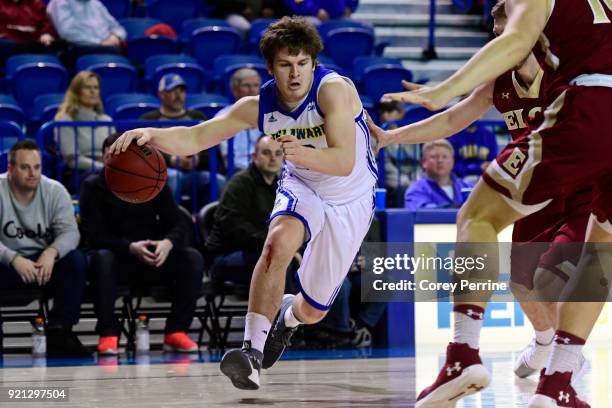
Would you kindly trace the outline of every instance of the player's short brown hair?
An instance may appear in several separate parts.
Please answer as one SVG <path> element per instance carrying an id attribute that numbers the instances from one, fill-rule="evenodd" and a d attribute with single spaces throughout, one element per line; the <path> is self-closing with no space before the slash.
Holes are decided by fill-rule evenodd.
<path id="1" fill-rule="evenodd" d="M 281 50 L 286 48 L 290 55 L 297 55 L 302 51 L 311 56 L 314 65 L 318 54 L 322 51 L 323 47 L 322 41 L 315 26 L 303 17 L 294 16 L 292 17 L 284 17 L 269 26 L 265 31 L 260 41 L 259 49 L 269 67 L 273 64 L 275 55 Z"/>
<path id="2" fill-rule="evenodd" d="M 496 4 L 493 7 L 491 11 L 491 16 L 495 19 L 506 19 L 507 17 L 505 10 L 505 6 L 506 0 L 498 0 Z"/>

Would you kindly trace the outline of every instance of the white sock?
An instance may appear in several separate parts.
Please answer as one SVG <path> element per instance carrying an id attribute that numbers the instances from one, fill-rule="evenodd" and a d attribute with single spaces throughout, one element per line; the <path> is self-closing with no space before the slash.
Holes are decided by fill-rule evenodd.
<path id="1" fill-rule="evenodd" d="M 453 313 L 454 317 L 454 327 L 453 342 L 458 343 L 467 343 L 471 349 L 479 349 L 479 338 L 483 323 L 483 321 L 475 319 L 463 313 L 454 311 Z"/>
<path id="2" fill-rule="evenodd" d="M 263 352 L 264 346 L 271 327 L 271 323 L 266 316 L 257 313 L 249 312 L 245 318 L 245 326 L 244 341 L 251 341 L 251 348 Z"/>
<path id="3" fill-rule="evenodd" d="M 545 374 L 550 375 L 556 372 L 571 372 L 575 373 L 578 371 L 579 367 L 580 358 L 582 354 L 583 345 L 554 344 L 549 362 L 546 369 Z"/>
<path id="4" fill-rule="evenodd" d="M 296 327 L 301 324 L 302 324 L 302 322 L 296 318 L 293 312 L 293 305 L 286 310 L 286 311 L 284 315 L 284 321 L 286 326 L 291 328 Z"/>
<path id="5" fill-rule="evenodd" d="M 535 334 L 536 342 L 540 345 L 550 345 L 552 342 L 554 337 L 555 331 L 553 328 L 549 328 L 549 329 L 542 331 L 535 330 Z"/>

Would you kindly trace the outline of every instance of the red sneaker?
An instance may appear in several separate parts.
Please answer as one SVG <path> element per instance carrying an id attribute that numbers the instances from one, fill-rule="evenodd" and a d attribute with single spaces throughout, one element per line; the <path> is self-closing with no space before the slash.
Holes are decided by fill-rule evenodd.
<path id="1" fill-rule="evenodd" d="M 483 365 L 479 356 L 479 350 L 470 348 L 467 344 L 459 343 L 450 343 L 447 348 L 446 361 L 434 383 L 425 389 L 419 395 L 415 407 L 418 408 L 437 408 L 454 406 L 457 400 L 480 391 L 490 384 L 491 376 Z"/>
<path id="2" fill-rule="evenodd" d="M 538 386 L 535 394 L 531 399 L 528 406 L 530 408 L 590 408 L 589 404 L 583 401 L 578 398 L 576 392 L 571 385 L 572 372 L 556 372 L 550 375 L 544 375 L 545 370 L 542 370 Z"/>
<path id="3" fill-rule="evenodd" d="M 198 351 L 198 344 L 191 340 L 185 332 L 176 332 L 174 333 L 166 334 L 164 338 L 164 350 L 167 351 L 185 353 L 194 353 Z"/>
<path id="4" fill-rule="evenodd" d="M 118 336 L 101 336 L 98 341 L 97 350 L 99 355 L 114 356 L 118 355 Z"/>

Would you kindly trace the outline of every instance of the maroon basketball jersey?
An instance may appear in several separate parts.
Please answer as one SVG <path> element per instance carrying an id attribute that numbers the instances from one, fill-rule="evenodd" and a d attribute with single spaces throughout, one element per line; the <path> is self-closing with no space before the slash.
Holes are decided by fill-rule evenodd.
<path id="1" fill-rule="evenodd" d="M 509 131 L 514 140 L 525 133 L 529 126 L 534 127 L 538 126 L 542 121 L 542 94 L 540 90 L 544 75 L 544 71 L 540 69 L 531 86 L 527 89 L 520 79 L 515 71 L 508 71 L 496 79 L 493 92 L 493 102 L 495 107 L 502 115 Z"/>
<path id="2" fill-rule="evenodd" d="M 545 92 L 547 103 L 557 97 L 564 87 L 572 80 L 582 74 L 601 74 L 612 75 L 612 11 L 609 0 L 555 0 L 549 2 L 551 8 L 549 18 L 538 44 L 534 47 L 534 51 L 541 64 L 551 70 L 553 74 L 547 83 Z"/>

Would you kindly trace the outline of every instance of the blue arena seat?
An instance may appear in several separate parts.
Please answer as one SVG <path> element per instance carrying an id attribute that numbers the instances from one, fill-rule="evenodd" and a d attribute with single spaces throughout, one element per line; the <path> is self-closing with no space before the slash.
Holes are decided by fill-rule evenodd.
<path id="1" fill-rule="evenodd" d="M 231 98 L 231 92 L 229 80 L 234 72 L 238 69 L 248 67 L 256 70 L 262 78 L 263 83 L 270 78 L 267 69 L 262 58 L 258 56 L 247 54 L 232 54 L 230 55 L 222 55 L 216 58 L 214 62 L 214 81 L 218 84 L 217 88 L 218 90 Z"/>
<path id="2" fill-rule="evenodd" d="M 182 23 L 180 34 L 180 39 L 183 44 L 187 44 L 189 41 L 194 31 L 200 28 L 216 26 L 223 27 L 231 27 L 226 21 L 222 19 L 204 18 L 196 18 L 187 20 Z"/>
<path id="3" fill-rule="evenodd" d="M 0 121 L 12 122 L 16 123 L 20 126 L 23 126 L 25 122 L 25 113 L 18 104 L 16 100 L 10 95 L 0 95 Z"/>
<path id="4" fill-rule="evenodd" d="M 129 17 L 131 14 L 132 7 L 131 0 L 101 0 L 102 2 L 113 17 L 118 20 Z"/>
<path id="5" fill-rule="evenodd" d="M 374 30 L 373 26 L 363 22 L 357 20 L 347 19 L 334 19 L 321 23 L 317 28 L 322 39 L 324 39 L 330 31 L 341 28 L 358 28 L 366 30 L 370 32 L 374 35 Z"/>
<path id="6" fill-rule="evenodd" d="M 274 19 L 256 19 L 251 22 L 251 26 L 248 33 L 247 38 L 247 44 L 249 52 L 253 54 L 259 55 L 259 43 L 263 32 L 269 25 L 278 20 Z"/>
<path id="7" fill-rule="evenodd" d="M 145 36 L 145 30 L 154 25 L 162 23 L 161 20 L 150 18 L 128 18 L 120 21 L 128 33 L 127 44 L 127 54 L 129 59 L 136 64 L 144 64 L 147 58 L 153 55 L 164 54 L 173 54 L 177 52 L 178 48 L 178 43 L 176 39 L 163 36 Z"/>
<path id="8" fill-rule="evenodd" d="M 324 53 L 331 58 L 341 67 L 347 70 L 351 69 L 353 60 L 359 56 L 372 55 L 374 50 L 374 35 L 372 31 L 362 28 L 337 28 L 326 33 L 325 37 L 323 38 L 325 45 Z"/>
<path id="9" fill-rule="evenodd" d="M 349 76 L 346 71 L 346 70 L 337 65 L 335 61 L 331 58 L 325 55 L 321 54 L 320 53 L 317 57 L 318 62 L 322 65 L 329 69 L 333 70 L 340 74 L 340 75 Z"/>
<path id="10" fill-rule="evenodd" d="M 381 96 L 386 93 L 392 92 L 396 92 L 401 89 L 401 80 L 405 80 L 411 82 L 413 77 L 412 72 L 400 66 L 392 65 L 376 65 L 368 67 L 364 70 L 362 79 L 363 89 L 366 95 L 376 101 L 380 100 Z"/>
<path id="11" fill-rule="evenodd" d="M 106 112 L 115 120 L 135 120 L 139 119 L 141 115 L 152 110 L 159 108 L 159 100 L 150 94 L 136 93 L 130 93 L 128 94 L 120 94 L 110 95 L 105 102 Z"/>
<path id="12" fill-rule="evenodd" d="M 157 18 L 172 26 L 179 33 L 183 21 L 195 18 L 199 16 L 201 10 L 200 1 L 190 0 L 146 0 L 146 5 L 147 13 L 150 17 Z"/>
<path id="13" fill-rule="evenodd" d="M 212 118 L 220 110 L 230 104 L 230 100 L 223 95 L 217 94 L 188 94 L 186 98 L 186 105 L 188 109 L 193 109 L 201 111 L 207 118 Z"/>
<path id="14" fill-rule="evenodd" d="M 65 95 L 61 93 L 52 93 L 50 94 L 43 94 L 38 96 L 34 99 L 32 111 L 32 120 L 39 121 L 40 123 L 44 123 L 53 120 L 57 111 L 57 110 L 63 101 Z"/>
<path id="15" fill-rule="evenodd" d="M 150 27 L 154 25 L 162 23 L 162 21 L 155 18 L 140 17 L 138 18 L 125 18 L 118 21 L 124 28 L 126 30 L 128 39 L 132 38 L 143 37 L 146 30 Z"/>
<path id="16" fill-rule="evenodd" d="M 112 94 L 119 93 L 125 93 L 135 91 L 138 79 L 136 70 L 131 64 L 128 59 L 120 55 L 106 54 L 93 54 L 83 56 L 78 59 L 76 65 L 78 71 L 85 70 L 89 70 L 95 72 L 100 76 L 101 84 L 101 95 L 103 99 Z"/>
<path id="17" fill-rule="evenodd" d="M 55 93 L 64 92 L 67 84 L 68 75 L 67 71 L 58 61 L 56 57 L 48 55 L 41 55 L 25 54 L 11 57 L 7 60 L 6 67 L 6 77 L 10 91 L 26 114 L 29 115 L 31 110 L 34 98 L 43 93 Z"/>
<path id="18" fill-rule="evenodd" d="M 162 76 L 168 73 L 176 73 L 182 76 L 186 83 L 188 93 L 198 93 L 203 91 L 206 77 L 204 71 L 193 57 L 185 55 L 178 55 L 167 54 L 151 56 L 145 61 L 145 80 L 148 84 L 148 88 L 153 94 L 157 94 L 157 86 Z"/>
<path id="19" fill-rule="evenodd" d="M 359 56 L 354 59 L 352 65 L 351 79 L 357 83 L 361 82 L 364 70 L 369 67 L 377 65 L 390 65 L 394 66 L 403 67 L 400 59 L 396 58 L 368 55 L 366 56 Z"/>
<path id="20" fill-rule="evenodd" d="M 215 26 L 213 27 L 206 27 L 198 29 L 193 33 L 188 46 L 188 53 L 194 57 L 207 72 L 212 72 L 215 60 L 218 56 L 228 54 L 235 54 L 240 48 L 242 39 L 238 31 L 232 28 Z"/>
<path id="21" fill-rule="evenodd" d="M 20 126 L 14 122 L 6 121 L 0 121 L 0 153 L 8 151 L 13 144 L 25 137 Z"/>

